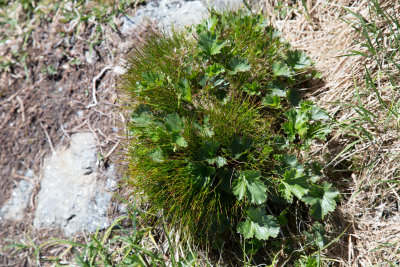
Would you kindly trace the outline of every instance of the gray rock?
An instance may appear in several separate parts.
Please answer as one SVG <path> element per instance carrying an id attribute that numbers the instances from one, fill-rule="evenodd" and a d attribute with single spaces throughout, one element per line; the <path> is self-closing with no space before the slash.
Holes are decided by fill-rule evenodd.
<path id="1" fill-rule="evenodd" d="M 232 10 L 236 10 L 243 6 L 242 0 L 177 0 L 153 0 L 142 8 L 138 9 L 137 13 L 132 17 L 124 16 L 122 19 L 123 24 L 121 30 L 122 34 L 130 34 L 137 26 L 141 25 L 144 21 L 148 20 L 157 22 L 158 26 L 162 29 L 169 31 L 173 28 L 179 29 L 185 26 L 198 23 L 209 15 L 208 8 L 214 8 L 218 11 Z"/>
<path id="2" fill-rule="evenodd" d="M 11 220 L 18 221 L 23 219 L 25 210 L 28 206 L 34 187 L 34 184 L 31 182 L 26 180 L 22 180 L 18 182 L 17 187 L 13 191 L 9 200 L 1 207 L 0 212 L 0 220 Z M 33 170 L 28 170 L 24 176 L 28 178 L 34 178 Z"/>
<path id="3" fill-rule="evenodd" d="M 148 20 L 157 22 L 159 27 L 168 31 L 172 28 L 178 29 L 191 24 L 198 23 L 208 15 L 207 7 L 199 0 L 190 1 L 178 0 L 160 0 L 150 2 L 144 7 L 138 10 L 134 17 L 123 17 L 123 25 L 120 31 L 124 34 L 128 34 L 134 30 L 138 26 L 142 24 L 146 19 Z"/>
<path id="4" fill-rule="evenodd" d="M 58 150 L 57 153 L 45 159 L 44 163 L 43 178 L 41 182 L 41 188 L 37 197 L 37 207 L 35 215 L 34 224 L 35 228 L 61 229 L 68 236 L 82 231 L 91 232 L 108 227 L 110 223 L 107 215 L 107 211 L 111 201 L 111 194 L 106 188 L 106 179 L 99 179 L 100 174 L 97 164 L 97 147 L 95 137 L 90 133 L 78 133 L 71 136 L 70 147 Z"/>
<path id="5" fill-rule="evenodd" d="M 222 12 L 222 11 L 231 10 L 237 10 L 243 7 L 244 6 L 243 1 L 244 0 L 206 0 L 207 6 L 212 7 L 216 10 Z"/>

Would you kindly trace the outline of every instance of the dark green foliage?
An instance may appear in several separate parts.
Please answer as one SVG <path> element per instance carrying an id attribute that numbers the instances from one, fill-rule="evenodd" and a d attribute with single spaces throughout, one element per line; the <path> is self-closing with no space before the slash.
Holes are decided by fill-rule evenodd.
<path id="1" fill-rule="evenodd" d="M 311 68 L 311 62 L 304 52 L 290 50 L 289 46 L 281 40 L 277 31 L 267 26 L 262 16 L 248 14 L 243 12 L 220 14 L 212 12 L 212 17 L 188 33 L 174 33 L 170 36 L 153 33 L 145 43 L 127 57 L 127 73 L 122 76 L 121 86 L 131 97 L 133 111 L 129 124 L 130 157 L 129 162 L 129 180 L 133 192 L 145 195 L 156 213 L 162 211 L 165 222 L 181 227 L 200 239 L 206 239 L 212 236 L 234 236 L 238 232 L 246 239 L 266 240 L 271 237 L 276 237 L 281 230 L 279 224 L 288 225 L 287 207 L 304 210 L 309 205 L 311 215 L 320 220 L 336 206 L 334 198 L 339 194 L 330 184 L 319 182 L 320 174 L 317 163 L 305 162 L 301 155 L 306 154 L 314 139 L 325 140 L 330 131 L 327 114 L 311 102 L 302 100 L 296 88 L 317 74 Z"/>

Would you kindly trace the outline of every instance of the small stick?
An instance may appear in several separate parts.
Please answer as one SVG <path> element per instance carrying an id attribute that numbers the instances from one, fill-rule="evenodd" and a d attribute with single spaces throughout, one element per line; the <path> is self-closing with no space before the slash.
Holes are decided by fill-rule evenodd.
<path id="1" fill-rule="evenodd" d="M 44 131 L 46 136 L 48 140 L 49 145 L 52 151 L 52 153 L 56 155 L 57 154 L 53 146 L 52 142 L 48 133 L 44 127 L 42 123 L 40 123 L 41 126 Z"/>
<path id="2" fill-rule="evenodd" d="M 65 136 L 67 136 L 68 139 L 70 139 L 70 137 L 66 131 L 65 130 L 62 124 L 60 122 L 60 126 Z"/>
<path id="3" fill-rule="evenodd" d="M 105 66 L 96 77 L 95 76 L 92 82 L 92 94 L 93 102 L 86 107 L 86 108 L 90 108 L 98 105 L 97 99 L 96 96 L 96 83 L 99 78 L 103 76 L 104 73 L 108 70 L 112 69 L 112 67 L 110 66 Z"/>
<path id="4" fill-rule="evenodd" d="M 12 95 L 8 98 L 4 100 L 1 102 L 0 101 L 0 105 L 7 102 L 11 101 L 13 98 L 19 94 L 19 91 L 18 91 Z"/>
<path id="5" fill-rule="evenodd" d="M 20 106 L 21 111 L 22 115 L 22 121 L 25 122 L 25 116 L 24 105 L 22 99 L 18 96 L 16 96 L 16 98 Z"/>
<path id="6" fill-rule="evenodd" d="M 111 149 L 104 157 L 104 159 L 108 158 L 116 148 L 119 144 L 120 142 L 119 140 Z"/>
<path id="7" fill-rule="evenodd" d="M 126 120 L 125 119 L 124 115 L 121 113 L 119 113 L 120 117 L 122 122 L 125 123 Z"/>
<path id="8" fill-rule="evenodd" d="M 34 185 L 35 185 L 34 179 L 30 178 L 27 177 L 22 175 L 16 174 L 14 174 L 14 177 L 26 180 L 30 182 Z"/>
<path id="9" fill-rule="evenodd" d="M 139 4 L 140 0 L 136 0 L 134 4 L 134 5 L 135 10 L 138 4 Z"/>
<path id="10" fill-rule="evenodd" d="M 351 258 L 352 254 L 351 256 L 352 250 L 352 245 L 351 234 L 349 234 L 349 239 L 348 243 L 349 241 L 348 252 L 348 261 L 349 265 L 351 261 L 352 256 Z"/>

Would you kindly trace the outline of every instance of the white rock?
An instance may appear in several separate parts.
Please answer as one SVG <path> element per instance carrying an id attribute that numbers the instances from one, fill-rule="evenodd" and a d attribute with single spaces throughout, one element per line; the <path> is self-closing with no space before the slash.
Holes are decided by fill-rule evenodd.
<path id="1" fill-rule="evenodd" d="M 199 23 L 209 15 L 208 8 L 213 8 L 218 11 L 232 10 L 236 10 L 244 6 L 242 0 L 177 0 L 153 0 L 143 7 L 139 9 L 133 17 L 124 16 L 122 19 L 123 24 L 121 30 L 122 34 L 129 34 L 134 31 L 136 27 L 142 24 L 147 20 L 156 22 L 160 28 L 169 32 L 172 28 L 179 29 L 186 26 Z"/>
<path id="2" fill-rule="evenodd" d="M 44 165 L 43 178 L 41 182 L 41 189 L 37 197 L 37 207 L 35 215 L 34 224 L 35 228 L 59 229 L 63 230 L 65 235 L 69 236 L 81 231 L 94 232 L 98 228 L 103 229 L 109 225 L 109 220 L 107 216 L 107 212 L 111 201 L 111 195 L 105 187 L 105 179 L 98 179 L 99 173 L 96 163 L 97 159 L 97 146 L 95 138 L 92 133 L 78 133 L 71 136 L 71 143 L 69 148 L 65 148 L 58 150 L 56 154 L 49 157 L 44 160 Z"/>
<path id="3" fill-rule="evenodd" d="M 23 219 L 25 211 L 29 204 L 29 201 L 31 197 L 34 186 L 32 182 L 26 180 L 22 180 L 18 182 L 17 187 L 13 191 L 9 200 L 1 207 L 0 212 L 0 220 L 11 220 L 18 221 Z M 33 170 L 28 170 L 24 176 L 28 178 L 34 178 Z"/>
<path id="4" fill-rule="evenodd" d="M 237 10 L 244 7 L 244 5 L 242 0 L 206 0 L 207 6 L 211 7 L 220 12 L 222 12 L 228 10 Z"/>
<path id="5" fill-rule="evenodd" d="M 128 17 L 126 16 L 122 18 L 123 24 L 121 31 L 124 34 L 130 34 L 137 26 L 141 25 L 144 21 L 148 20 L 157 22 L 159 27 L 168 31 L 173 28 L 178 29 L 194 23 L 198 23 L 208 15 L 207 7 L 199 0 L 190 1 L 176 0 L 161 0 L 159 1 L 154 1 L 150 2 L 144 7 L 138 10 L 134 17 Z"/>

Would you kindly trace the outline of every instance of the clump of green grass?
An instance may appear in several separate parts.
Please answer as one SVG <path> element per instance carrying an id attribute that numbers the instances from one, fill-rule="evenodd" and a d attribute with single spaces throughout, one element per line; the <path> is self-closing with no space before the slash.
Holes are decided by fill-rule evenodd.
<path id="1" fill-rule="evenodd" d="M 322 181 L 321 167 L 309 157 L 308 152 L 313 140 L 325 140 L 330 131 L 328 114 L 309 101 L 301 100 L 298 89 L 306 86 L 308 81 L 318 75 L 312 68 L 312 61 L 301 51 L 293 50 L 280 37 L 278 32 L 269 26 L 261 15 L 253 15 L 242 11 L 220 14 L 212 12 L 211 17 L 187 32 L 167 34 L 151 33 L 146 42 L 127 56 L 127 71 L 121 78 L 120 86 L 130 97 L 132 112 L 129 122 L 129 163 L 128 180 L 133 194 L 141 194 L 151 203 L 154 214 L 161 214 L 168 224 L 180 228 L 199 240 L 208 240 L 215 237 L 238 241 L 239 236 L 247 240 L 259 241 L 277 237 L 279 233 L 284 237 L 291 236 L 292 231 L 300 231 L 295 222 L 300 219 L 311 221 L 311 217 L 321 220 L 330 212 L 334 210 L 339 192 L 328 183 Z"/>

